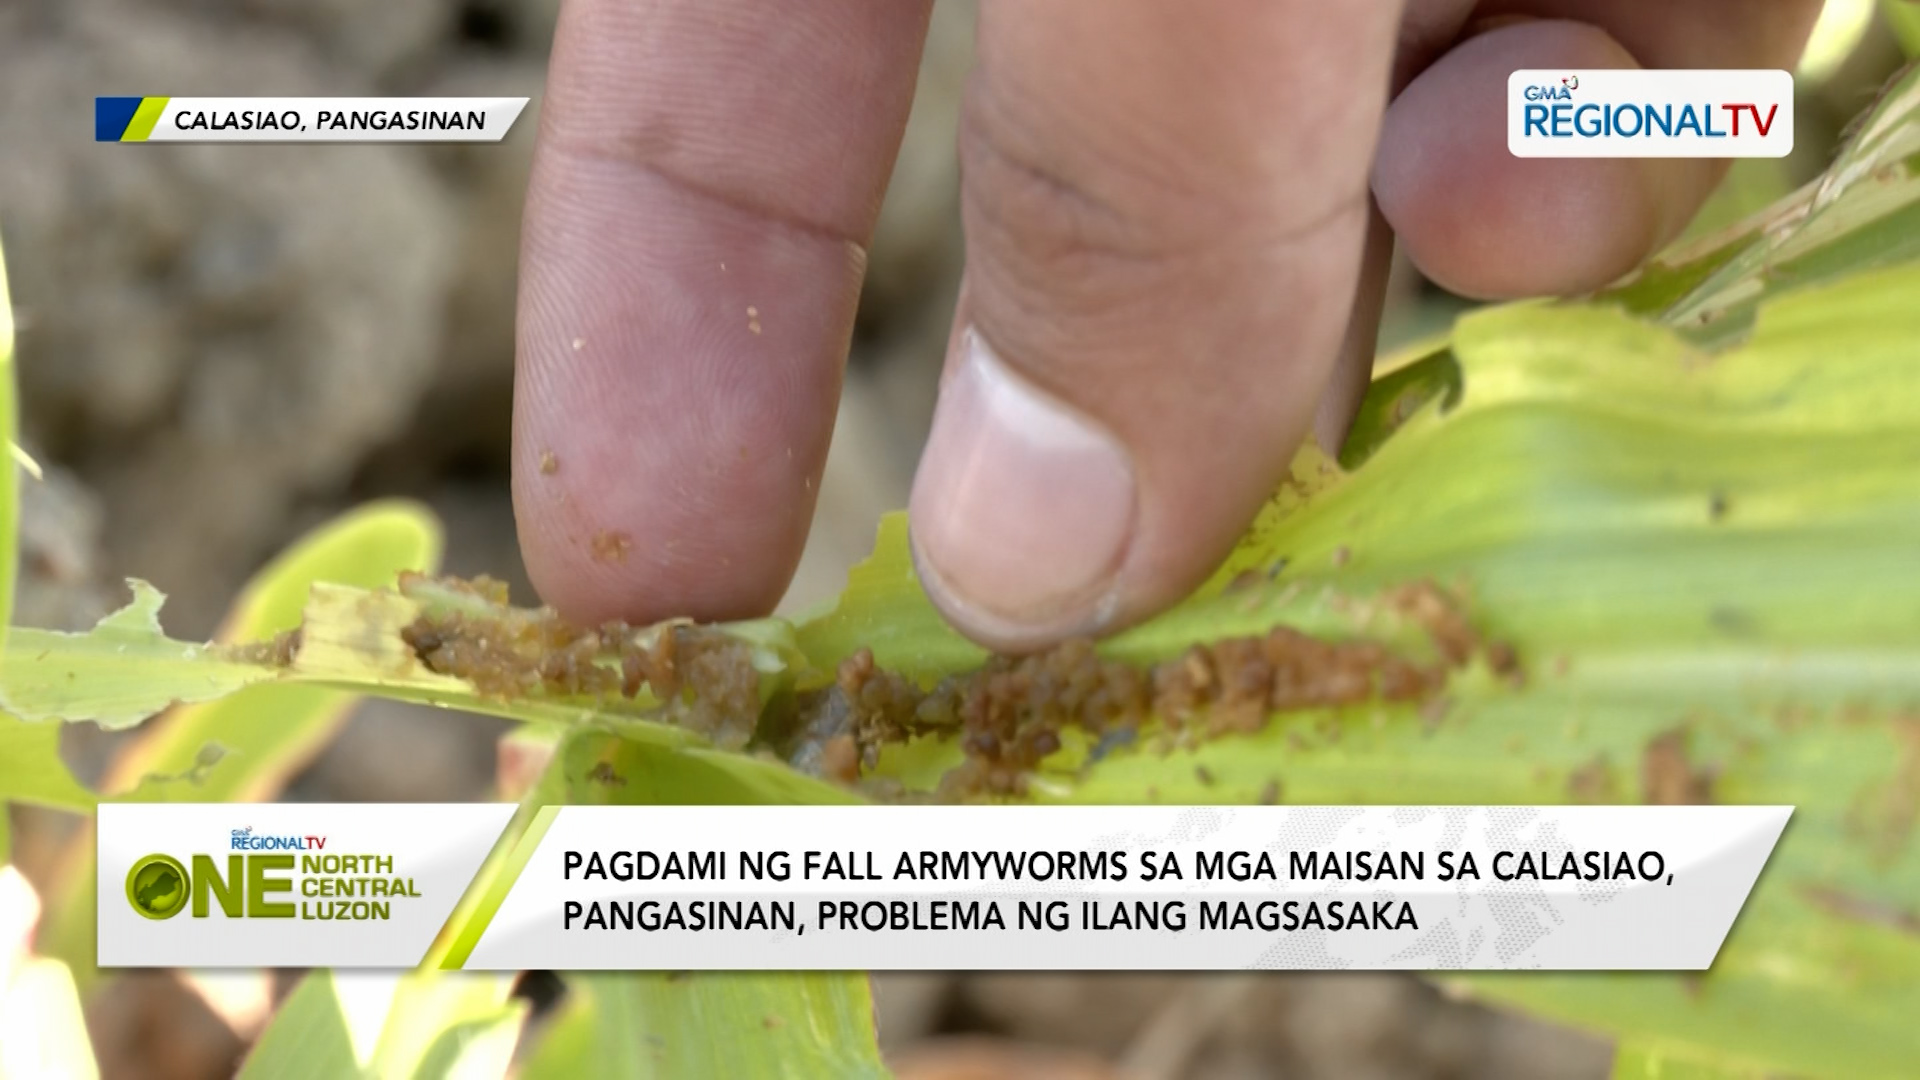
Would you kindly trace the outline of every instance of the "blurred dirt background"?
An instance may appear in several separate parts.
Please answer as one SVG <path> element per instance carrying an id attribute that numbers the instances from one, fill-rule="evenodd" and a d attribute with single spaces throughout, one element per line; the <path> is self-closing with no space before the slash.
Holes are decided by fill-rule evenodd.
<path id="1" fill-rule="evenodd" d="M 245 577 L 302 530 L 364 498 L 406 494 L 430 504 L 448 524 L 450 571 L 500 575 L 532 601 L 518 561 L 507 483 L 515 262 L 520 212 L 556 0 L 0 0 L 0 213 L 17 312 L 24 433 L 47 478 L 24 485 L 22 623 L 79 629 L 123 600 L 120 577 L 138 573 L 170 594 L 166 623 L 177 637 L 207 637 Z M 908 1077 L 1387 1078 L 1606 1076 L 1611 1050 L 1603 1041 L 1458 1001 L 1413 978 L 1373 975 L 1130 977 L 917 974 L 877 979 L 882 1042 Z M 846 390 L 810 545 L 785 606 L 792 610 L 836 593 L 883 511 L 903 504 L 929 413 L 961 258 L 953 129 L 972 45 L 970 0 L 941 0 L 915 106 L 873 250 Z M 98 146 L 90 140 L 94 94 L 528 94 L 536 100 L 503 146 Z M 495 791 L 497 722 L 379 702 L 365 707 L 287 795 L 306 800 L 469 800 Z M 108 1077 L 196 1078 L 228 1075 L 260 1015 L 245 989 L 149 974 L 115 981 L 90 1004 L 90 1020 Z M 1790 162 L 1741 169 L 1708 219 L 1762 204 L 1821 167 L 1832 135 L 1899 58 L 1869 3 L 1833 4 L 1862 13 L 1801 108 L 1801 148 Z M 1462 305 L 1397 268 L 1382 345 L 1441 327 Z M 48 815 L 21 815 L 17 857 L 27 871 L 51 858 L 69 830 Z M 114 742 L 77 732 L 71 752 L 84 775 L 99 775 Z"/>

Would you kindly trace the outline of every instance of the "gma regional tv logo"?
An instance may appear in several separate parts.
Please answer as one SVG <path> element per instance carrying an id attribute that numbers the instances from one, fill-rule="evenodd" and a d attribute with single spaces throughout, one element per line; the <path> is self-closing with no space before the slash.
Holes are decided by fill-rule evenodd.
<path id="1" fill-rule="evenodd" d="M 1591 70 L 1521 70 L 1511 73 L 1506 90 L 1509 152 L 1521 157 L 1783 157 L 1793 149 L 1793 76 L 1784 70 L 1745 69 Z"/>
<path id="2" fill-rule="evenodd" d="M 383 921 L 393 918 L 393 904 L 423 897 L 412 877 L 398 875 L 394 855 L 374 853 L 328 853 L 325 835 L 257 834 L 249 827 L 233 830 L 223 860 L 210 853 L 192 853 L 185 861 L 162 852 L 136 859 L 125 880 L 126 899 L 135 912 L 148 919 L 165 921 L 187 911 L 192 918 L 254 918 L 335 921 Z"/>

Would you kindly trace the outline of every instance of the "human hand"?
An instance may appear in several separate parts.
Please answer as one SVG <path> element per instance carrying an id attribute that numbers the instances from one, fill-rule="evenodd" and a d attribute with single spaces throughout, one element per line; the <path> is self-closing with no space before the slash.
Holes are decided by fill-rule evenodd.
<path id="1" fill-rule="evenodd" d="M 1391 231 L 1426 275 L 1464 295 L 1498 298 L 1592 290 L 1627 271 L 1686 224 L 1726 164 L 1698 159 L 1518 160 L 1505 149 L 1504 82 L 1514 68 L 1791 67 L 1820 6 L 1817 0 L 1412 0 L 1408 4 L 1306 0 L 984 0 L 961 128 L 967 261 L 936 417 L 910 500 L 915 557 L 930 596 L 961 630 L 989 645 L 1016 650 L 1131 624 L 1180 599 L 1214 568 L 1276 485 L 1309 430 L 1335 445 L 1366 383 Z M 561 12 L 524 228 L 514 429 L 514 497 L 526 565 L 540 594 L 574 620 L 746 617 L 776 603 L 800 555 L 824 462 L 868 243 L 908 111 L 930 0 L 569 0 Z"/>

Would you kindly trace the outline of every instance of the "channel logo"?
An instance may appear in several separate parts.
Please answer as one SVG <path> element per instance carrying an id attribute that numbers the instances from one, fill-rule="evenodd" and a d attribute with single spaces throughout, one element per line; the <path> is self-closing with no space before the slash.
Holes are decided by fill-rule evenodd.
<path id="1" fill-rule="evenodd" d="M 208 853 L 191 854 L 189 864 L 162 852 L 135 859 L 125 878 L 126 899 L 135 911 L 149 920 L 167 920 L 190 908 L 192 917 L 205 920 L 216 911 L 227 918 L 295 918 L 303 920 L 389 920 L 395 903 L 423 896 L 412 877 L 397 873 L 394 855 L 323 853 L 328 837 L 318 834 L 258 833 L 250 826 L 230 830 L 229 850 L 247 854 L 226 854 L 223 861 Z"/>
<path id="2" fill-rule="evenodd" d="M 211 804 L 111 802 L 100 808 L 96 844 L 99 885 L 94 894 L 99 963 L 111 967 L 413 967 L 421 962 L 517 809 L 512 803 L 438 804 Z"/>
<path id="3" fill-rule="evenodd" d="M 1511 73 L 1507 90 L 1508 147 L 1518 157 L 1783 157 L 1793 148 L 1793 84 L 1791 74 L 1779 69 L 1690 70 L 1522 70 Z"/>
<path id="4" fill-rule="evenodd" d="M 327 837 L 323 835 L 296 835 L 288 834 L 278 835 L 256 834 L 251 825 L 231 830 L 231 850 L 273 850 L 320 851 L 325 849 Z"/>

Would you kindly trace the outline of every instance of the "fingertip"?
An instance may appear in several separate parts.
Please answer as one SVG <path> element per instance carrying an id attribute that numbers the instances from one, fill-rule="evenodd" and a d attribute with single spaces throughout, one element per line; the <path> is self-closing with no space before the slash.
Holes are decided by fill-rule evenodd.
<path id="1" fill-rule="evenodd" d="M 1599 288 L 1627 273 L 1685 225 L 1723 171 L 1723 164 L 1706 159 L 1552 159 L 1515 157 L 1506 147 L 1505 88 L 1509 73 L 1520 68 L 1557 67 L 1596 69 L 1637 67 L 1631 55 L 1602 29 L 1576 22 L 1536 20 L 1503 25 L 1467 40 L 1415 79 L 1387 110 L 1373 176 L 1374 194 L 1404 249 L 1425 275 L 1452 292 L 1482 300 L 1579 293 Z"/>
<path id="2" fill-rule="evenodd" d="M 528 461 L 515 461 L 514 504 L 520 543 L 529 579 L 542 600 L 578 625 L 594 625 L 613 620 L 649 622 L 672 617 L 717 621 L 761 615 L 776 606 L 796 566 L 812 504 L 812 481 L 773 470 L 732 470 L 722 484 L 701 488 L 642 481 L 588 449 L 570 454 L 543 447 Z M 754 514 L 739 507 L 756 503 L 767 510 Z"/>
<path id="3" fill-rule="evenodd" d="M 542 240 L 530 240 L 523 255 L 515 408 L 513 479 L 516 519 L 529 576 L 543 599 L 575 622 L 648 621 L 680 616 L 711 620 L 763 615 L 779 600 L 804 543 L 832 425 L 860 261 L 858 250 L 811 232 L 720 209 L 656 177 L 614 162 L 578 161 L 539 180 L 527 214 Z"/>
<path id="4" fill-rule="evenodd" d="M 522 234 L 514 420 L 514 509 L 527 569 L 542 598 L 574 621 L 736 618 L 763 614 L 776 604 L 797 564 L 816 502 L 869 239 L 907 115 L 930 3 L 833 0 L 796 6 L 776 0 L 571 0 L 561 11 Z"/>

